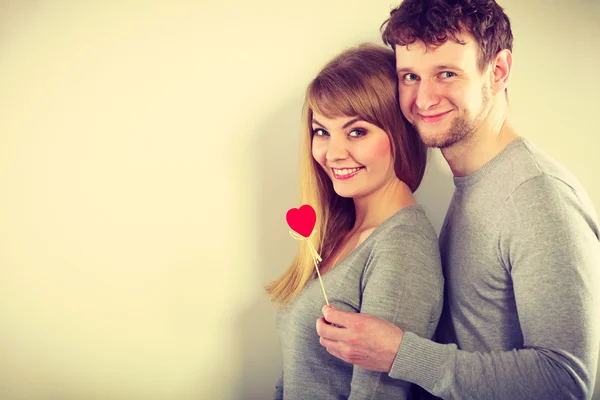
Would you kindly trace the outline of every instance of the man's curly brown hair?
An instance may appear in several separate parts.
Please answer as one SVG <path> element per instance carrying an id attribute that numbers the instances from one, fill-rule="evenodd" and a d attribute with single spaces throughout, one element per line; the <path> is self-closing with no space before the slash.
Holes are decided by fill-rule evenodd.
<path id="1" fill-rule="evenodd" d="M 478 65 L 482 71 L 494 58 L 498 52 L 504 49 L 512 50 L 512 43 L 513 39 L 509 19 L 502 8 L 493 0 L 405 0 L 395 9 L 391 11 L 390 18 L 382 24 L 382 38 L 385 44 L 395 49 L 395 45 L 406 46 L 420 40 L 428 47 L 437 47 L 450 40 L 460 44 L 466 44 L 456 36 L 461 33 L 468 32 L 474 37 L 479 49 Z"/>

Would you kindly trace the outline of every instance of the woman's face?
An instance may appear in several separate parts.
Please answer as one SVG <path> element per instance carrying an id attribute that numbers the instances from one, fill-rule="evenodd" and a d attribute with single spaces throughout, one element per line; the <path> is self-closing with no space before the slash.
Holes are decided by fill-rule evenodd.
<path id="1" fill-rule="evenodd" d="M 386 132 L 376 126 L 357 117 L 344 117 L 328 118 L 317 113 L 313 113 L 312 124 L 312 155 L 332 181 L 335 192 L 342 197 L 351 198 L 362 198 L 378 191 L 396 179 L 390 139 Z"/>

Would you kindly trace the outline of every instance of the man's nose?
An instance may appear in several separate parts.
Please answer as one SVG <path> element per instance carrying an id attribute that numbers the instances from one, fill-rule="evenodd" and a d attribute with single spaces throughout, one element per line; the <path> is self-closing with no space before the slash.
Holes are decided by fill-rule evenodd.
<path id="1" fill-rule="evenodd" d="M 438 104 L 439 102 L 439 96 L 436 92 L 436 86 L 432 83 L 425 80 L 422 80 L 419 84 L 417 95 L 416 102 L 417 107 L 422 110 L 426 110 Z"/>

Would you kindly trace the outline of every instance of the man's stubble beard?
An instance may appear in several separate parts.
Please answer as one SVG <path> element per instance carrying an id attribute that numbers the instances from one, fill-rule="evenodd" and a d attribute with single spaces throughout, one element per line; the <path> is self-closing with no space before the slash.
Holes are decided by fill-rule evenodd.
<path id="1" fill-rule="evenodd" d="M 452 146 L 460 142 L 468 140 L 472 137 L 476 129 L 485 118 L 489 111 L 488 106 L 491 99 L 490 89 L 485 84 L 482 88 L 482 105 L 477 115 L 473 118 L 469 118 L 469 114 L 455 117 L 452 122 L 450 128 L 446 133 L 437 135 L 432 137 L 428 137 L 421 132 L 418 126 L 413 125 L 419 134 L 423 142 L 427 147 L 444 149 Z"/>

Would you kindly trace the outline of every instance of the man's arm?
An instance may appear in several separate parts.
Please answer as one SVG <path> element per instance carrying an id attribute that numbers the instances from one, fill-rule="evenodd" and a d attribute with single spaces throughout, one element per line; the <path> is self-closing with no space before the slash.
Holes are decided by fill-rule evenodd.
<path id="1" fill-rule="evenodd" d="M 557 181 L 525 183 L 510 201 L 527 206 L 511 207 L 512 215 L 507 215 L 507 224 L 518 223 L 518 229 L 510 229 L 515 233 L 502 238 L 499 247 L 504 247 L 512 265 L 510 269 L 524 343 L 524 348 L 510 351 L 484 353 L 461 351 L 454 345 L 442 345 L 422 338 L 411 332 L 392 331 L 385 323 L 368 316 L 346 314 L 325 307 L 323 317 L 329 322 L 346 328 L 337 328 L 318 321 L 317 328 L 323 344 L 334 355 L 349 362 L 379 371 L 388 371 L 392 377 L 413 382 L 437 396 L 448 399 L 513 399 L 518 398 L 551 399 L 566 398 L 579 399 L 592 397 L 597 364 L 599 336 L 598 329 L 597 273 L 600 262 L 600 250 L 595 221 L 582 211 L 574 195 L 562 192 L 564 187 L 557 189 Z M 399 339 L 400 343 L 394 360 L 390 355 Z"/>
<path id="2" fill-rule="evenodd" d="M 402 341 L 404 334 L 402 329 L 391 323 L 368 314 L 359 314 L 341 311 L 331 306 L 323 306 L 322 310 L 324 317 L 318 320 L 316 326 L 317 332 L 320 337 L 320 344 L 327 348 L 329 353 L 345 361 L 372 371 L 383 372 L 390 372 Z"/>

